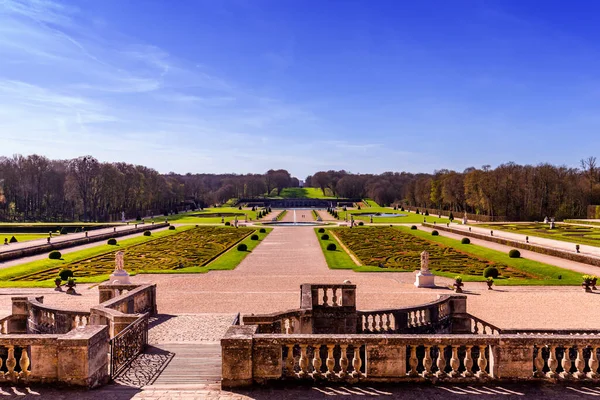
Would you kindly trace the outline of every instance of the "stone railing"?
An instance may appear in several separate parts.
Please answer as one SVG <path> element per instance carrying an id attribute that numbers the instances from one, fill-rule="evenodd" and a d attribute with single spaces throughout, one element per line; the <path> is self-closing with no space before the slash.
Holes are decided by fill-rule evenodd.
<path id="1" fill-rule="evenodd" d="M 358 317 L 358 322 L 357 333 L 373 333 L 377 334 L 390 333 L 432 333 L 451 332 L 452 314 L 452 303 L 464 298 L 461 296 L 446 296 L 439 296 L 438 300 L 430 303 L 414 307 L 372 311 L 357 311 Z"/>
<path id="2" fill-rule="evenodd" d="M 90 318 L 90 312 L 66 310 L 55 307 L 48 306 L 43 304 L 43 297 L 29 298 L 29 313 L 27 323 L 27 333 L 36 334 L 65 334 L 73 329 L 87 326 Z M 13 302 L 16 300 L 13 297 Z"/>
<path id="3" fill-rule="evenodd" d="M 113 338 L 120 332 L 139 318 L 141 314 L 155 315 L 157 313 L 156 300 L 156 284 L 128 285 L 104 284 L 99 286 L 99 295 L 101 304 L 92 308 L 91 313 L 90 321 L 92 325 L 108 325 L 110 337 Z"/>
<path id="4" fill-rule="evenodd" d="M 14 384 L 45 383 L 57 383 L 88 387 L 95 387 L 108 382 L 108 335 L 107 328 L 102 326 L 89 326 L 73 330 L 65 335 L 9 334 L 0 336 L 0 345 L 5 351 L 0 350 L 0 358 L 7 371 L 0 373 L 0 382 L 9 382 Z"/>
<path id="5" fill-rule="evenodd" d="M 552 336 L 484 335 L 301 335 L 256 334 L 257 326 L 231 326 L 222 341 L 222 386 L 226 388 L 245 386 L 277 380 L 370 382 L 433 381 L 468 382 L 482 380 L 552 380 L 561 379 L 598 380 L 600 337 L 587 335 L 575 336 L 556 335 Z"/>
<path id="6" fill-rule="evenodd" d="M 470 323 L 471 328 L 470 332 L 474 334 L 485 335 L 487 334 L 492 335 L 497 335 L 501 333 L 510 333 L 499 328 L 490 323 L 476 317 L 470 314 L 466 314 L 466 318 Z"/>

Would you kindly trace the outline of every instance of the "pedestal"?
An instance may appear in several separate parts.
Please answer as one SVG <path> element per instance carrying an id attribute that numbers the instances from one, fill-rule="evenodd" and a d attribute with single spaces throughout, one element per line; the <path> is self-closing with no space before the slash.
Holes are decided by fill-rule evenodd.
<path id="1" fill-rule="evenodd" d="M 434 279 L 434 275 L 429 272 L 424 272 L 420 271 L 416 276 L 416 279 L 414 285 L 417 287 L 431 287 L 431 288 L 435 287 Z"/>
<path id="2" fill-rule="evenodd" d="M 115 284 L 131 284 L 129 277 L 129 275 L 126 271 L 122 270 L 123 271 L 116 271 L 111 274 L 109 278 L 109 282 Z"/>

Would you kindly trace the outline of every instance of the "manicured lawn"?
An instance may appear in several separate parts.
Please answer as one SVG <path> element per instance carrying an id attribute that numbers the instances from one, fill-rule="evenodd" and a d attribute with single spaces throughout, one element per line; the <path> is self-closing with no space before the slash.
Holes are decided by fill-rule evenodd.
<path id="1" fill-rule="evenodd" d="M 329 268 L 349 268 L 361 272 L 379 271 L 402 272 L 414 271 L 420 268 L 420 253 L 426 249 L 430 255 L 430 269 L 434 274 L 451 278 L 461 274 L 464 281 L 486 281 L 482 274 L 485 268 L 491 266 L 497 267 L 501 275 L 496 281 L 496 285 L 579 285 L 581 281 L 581 274 L 523 258 L 513 259 L 506 254 L 471 244 L 463 245 L 460 241 L 440 236 L 436 237 L 425 231 L 412 230 L 408 227 L 365 227 L 356 229 L 336 228 L 327 230 L 332 240 L 337 236 L 360 261 L 362 265 L 357 267 L 352 261 L 345 260 L 342 255 L 328 255 L 325 249 L 326 243 L 321 243 Z"/>
<path id="2" fill-rule="evenodd" d="M 307 188 L 286 188 L 282 190 L 279 196 L 275 196 L 275 198 L 301 198 L 320 199 L 335 198 L 332 193 L 330 189 L 326 188 L 325 191 L 325 196 L 320 188 L 305 187 Z"/>
<path id="3" fill-rule="evenodd" d="M 259 233 L 259 229 L 244 228 L 214 227 L 206 226 L 195 228 L 188 226 L 154 233 L 149 237 L 141 235 L 135 238 L 124 240 L 115 246 L 104 245 L 64 255 L 62 260 L 41 260 L 5 269 L 0 271 L 0 287 L 54 287 L 53 280 L 64 267 L 73 270 L 78 283 L 88 283 L 101 282 L 107 279 L 114 269 L 114 252 L 121 250 L 125 251 L 125 269 L 132 275 L 139 273 L 201 273 L 213 270 L 234 269 L 241 261 L 273 228 L 265 228 L 265 233 Z M 248 247 L 248 251 L 242 252 L 237 251 L 238 243 L 245 243 Z M 250 240 L 253 233 L 259 235 L 259 240 Z"/>
<path id="4" fill-rule="evenodd" d="M 224 222 L 233 222 L 237 215 L 238 223 L 244 223 L 246 217 L 247 215 L 248 220 L 256 221 L 258 212 L 261 210 L 252 211 L 251 208 L 243 208 L 240 211 L 238 207 L 217 207 L 213 208 L 208 208 L 201 211 L 197 211 L 172 215 L 165 217 L 155 218 L 155 220 L 160 221 L 166 219 L 170 222 L 181 224 L 221 224 L 223 219 Z"/>
<path id="5" fill-rule="evenodd" d="M 338 240 L 331 233 L 329 229 L 325 229 L 324 233 L 319 233 L 318 230 L 322 228 L 315 228 L 315 231 L 327 263 L 330 269 L 349 269 L 362 268 L 357 266 L 348 254 L 342 248 Z M 327 250 L 327 245 L 331 243 L 336 244 L 337 249 L 334 251 Z M 329 235 L 329 240 L 322 240 L 320 237 L 325 233 Z"/>
<path id="6" fill-rule="evenodd" d="M 584 220 L 564 220 L 565 223 L 580 224 L 596 226 L 600 227 L 600 221 Z"/>
<path id="7" fill-rule="evenodd" d="M 506 231 L 525 235 L 534 236 L 562 241 L 600 247 L 600 227 L 588 226 L 579 226 L 557 223 L 554 229 L 550 229 L 549 224 L 537 223 L 516 223 L 512 224 L 509 223 L 505 224 L 478 224 L 473 226 L 481 227 L 492 230 Z"/>
<path id="8" fill-rule="evenodd" d="M 346 214 L 348 214 L 348 221 L 353 215 L 355 220 L 361 220 L 365 222 L 370 222 L 370 218 L 369 214 L 384 214 L 382 215 L 393 214 L 397 216 L 373 216 L 373 223 L 409 223 L 416 224 L 424 222 L 424 218 L 428 222 L 436 222 L 445 223 L 449 222 L 447 218 L 439 218 L 433 215 L 426 216 L 412 212 L 395 210 L 393 208 L 373 206 L 367 208 L 344 211 L 338 208 L 338 213 L 340 217 L 340 220 L 344 220 Z"/>
<path id="9" fill-rule="evenodd" d="M 3 245 L 5 238 L 9 240 L 14 236 L 17 240 L 19 242 L 34 240 L 48 237 L 48 234 L 41 234 L 15 233 L 0 233 L 0 245 Z"/>

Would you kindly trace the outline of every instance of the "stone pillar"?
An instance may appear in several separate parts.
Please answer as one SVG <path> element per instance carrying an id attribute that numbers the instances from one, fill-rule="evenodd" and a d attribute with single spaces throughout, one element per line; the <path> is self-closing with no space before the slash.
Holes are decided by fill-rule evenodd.
<path id="1" fill-rule="evenodd" d="M 43 344 L 33 344 L 30 346 L 31 376 L 36 377 L 41 377 L 50 382 L 58 380 L 58 364 L 56 361 L 58 357 L 58 346 L 56 340 L 54 340 L 50 343 L 44 341 Z"/>
<path id="2" fill-rule="evenodd" d="M 231 326 L 221 340 L 222 358 L 222 375 L 221 388 L 231 388 L 252 386 L 253 380 L 253 363 L 252 354 L 253 336 L 256 331 L 257 326 L 245 325 L 241 326 Z"/>
<path id="3" fill-rule="evenodd" d="M 281 378 L 283 369 L 282 360 L 282 346 L 279 344 L 275 344 L 266 340 L 258 341 L 254 340 L 252 348 L 252 369 L 253 381 L 257 383 L 266 383 L 267 381 Z"/>
<path id="4" fill-rule="evenodd" d="M 533 378 L 533 343 L 530 338 L 517 337 L 511 338 L 501 338 L 499 346 L 491 346 L 490 353 L 490 374 L 495 378 L 509 380 L 524 380 Z"/>
<path id="5" fill-rule="evenodd" d="M 58 380 L 63 383 L 91 388 L 105 384 L 109 381 L 108 365 L 109 361 L 109 338 L 107 326 L 88 326 L 73 330 L 57 339 L 58 347 Z"/>
<path id="6" fill-rule="evenodd" d="M 342 288 L 342 306 L 345 307 L 351 307 L 356 308 L 356 286 L 354 285 L 344 285 Z"/>
<path id="7" fill-rule="evenodd" d="M 467 313 L 467 295 L 452 295 L 449 300 L 450 312 L 450 316 L 452 319 L 452 334 L 471 334 L 471 319 Z"/>
<path id="8" fill-rule="evenodd" d="M 370 381 L 388 381 L 394 378 L 401 378 L 406 376 L 406 346 L 386 343 L 388 340 L 383 340 L 379 344 L 367 344 L 366 349 L 366 355 L 367 369 L 366 373 Z"/>
<path id="9" fill-rule="evenodd" d="M 12 297 L 12 315 L 8 323 L 7 329 L 7 333 L 27 333 L 27 321 L 29 313 L 29 302 L 27 297 Z M 43 300 L 43 296 L 41 299 Z"/>

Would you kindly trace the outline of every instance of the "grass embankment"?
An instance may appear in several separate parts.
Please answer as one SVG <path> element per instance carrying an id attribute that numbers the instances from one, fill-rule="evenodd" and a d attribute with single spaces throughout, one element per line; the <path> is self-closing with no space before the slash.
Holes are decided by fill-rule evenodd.
<path id="1" fill-rule="evenodd" d="M 287 214 L 288 210 L 282 210 L 284 211 L 280 212 L 276 218 L 277 221 L 281 221 L 285 216 Z"/>
<path id="2" fill-rule="evenodd" d="M 581 285 L 581 277 L 580 273 L 535 261 L 522 258 L 510 258 L 507 254 L 472 244 L 463 244 L 458 240 L 440 236 L 433 236 L 428 232 L 416 230 L 411 230 L 407 227 L 393 227 L 405 233 L 410 234 L 432 242 L 453 248 L 457 251 L 482 260 L 487 260 L 498 264 L 502 264 L 516 271 L 521 271 L 528 275 L 537 277 L 532 279 L 520 278 L 506 278 L 500 277 L 495 280 L 496 285 L 516 286 L 539 285 L 557 286 L 562 285 Z M 345 252 L 335 234 L 336 230 L 349 228 L 324 229 L 331 239 L 322 241 L 320 233 L 315 230 L 329 268 L 334 269 L 351 269 L 357 272 L 408 272 L 405 270 L 394 268 L 381 268 L 377 266 L 365 265 L 357 266 L 351 258 L 349 254 Z M 475 276 L 459 273 L 465 282 L 482 282 L 486 280 L 482 275 Z M 454 272 L 449 273 L 435 270 L 435 266 L 429 266 L 435 275 L 453 278 L 458 274 Z M 325 250 L 329 243 L 335 243 L 338 248 L 334 251 Z M 368 228 L 353 228 L 357 229 L 370 229 Z M 361 263 L 361 260 L 353 254 Z"/>
<path id="3" fill-rule="evenodd" d="M 473 226 L 494 230 L 510 232 L 525 235 L 573 243 L 600 247 L 600 226 L 596 227 L 592 226 L 580 226 L 556 223 L 555 228 L 550 230 L 550 224 L 536 223 L 515 223 L 513 224 L 507 223 L 505 224 L 478 224 Z"/>
<path id="4" fill-rule="evenodd" d="M 565 223 L 575 224 L 579 224 L 596 226 L 600 227 L 600 221 L 581 220 L 571 219 L 567 219 L 569 220 L 564 220 Z"/>
<path id="5" fill-rule="evenodd" d="M 48 234 L 39 234 L 31 233 L 33 234 L 23 233 L 0 233 L 0 245 L 4 244 L 5 239 L 10 240 L 14 236 L 17 240 L 18 242 L 22 242 L 39 239 L 46 238 L 48 237 Z M 52 236 L 56 236 L 58 235 L 54 235 Z"/>
<path id="6" fill-rule="evenodd" d="M 271 198 L 279 198 L 292 199 L 296 198 L 300 199 L 304 198 L 309 199 L 333 199 L 335 198 L 333 194 L 329 188 L 325 188 L 325 194 L 318 188 L 306 187 L 308 188 L 284 188 L 278 196 L 268 197 Z"/>
<path id="7" fill-rule="evenodd" d="M 428 222 L 434 222 L 445 223 L 449 222 L 447 218 L 439 218 L 436 216 L 431 215 L 427 216 L 421 214 L 417 214 L 413 212 L 395 210 L 389 207 L 382 207 L 374 205 L 360 210 L 356 209 L 345 211 L 340 210 L 338 213 L 341 220 L 345 220 L 346 214 L 349 221 L 352 215 L 355 220 L 360 220 L 366 222 L 370 222 L 370 216 L 367 214 L 394 214 L 398 216 L 383 217 L 379 216 L 373 216 L 373 223 L 384 223 L 388 224 L 393 223 L 410 223 L 415 224 L 424 222 L 424 218 Z"/>
<path id="8" fill-rule="evenodd" d="M 240 211 L 239 207 L 216 207 L 212 208 L 207 208 L 201 211 L 200 210 L 191 212 L 172 215 L 166 217 L 154 218 L 158 221 L 164 221 L 165 218 L 170 222 L 181 224 L 210 224 L 217 225 L 226 222 L 232 223 L 235 219 L 237 215 L 238 223 L 244 223 L 247 216 L 248 221 L 254 221 L 258 220 L 257 213 L 263 209 L 259 209 L 253 212 L 251 208 L 243 208 Z"/>

